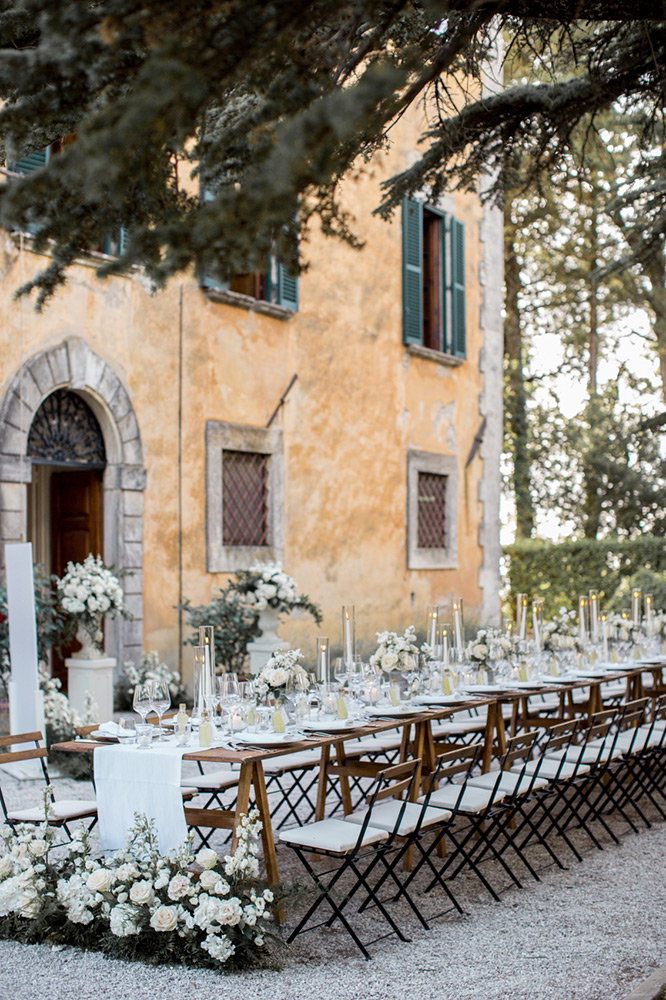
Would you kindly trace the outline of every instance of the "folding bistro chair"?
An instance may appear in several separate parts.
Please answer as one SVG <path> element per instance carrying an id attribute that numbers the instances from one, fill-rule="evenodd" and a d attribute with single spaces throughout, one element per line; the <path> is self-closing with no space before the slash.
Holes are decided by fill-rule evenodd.
<path id="1" fill-rule="evenodd" d="M 280 833 L 280 841 L 293 849 L 314 883 L 317 896 L 288 938 L 289 943 L 299 934 L 338 921 L 342 924 L 366 959 L 370 957 L 367 946 L 394 933 L 403 941 L 408 940 L 376 893 L 370 878 L 379 861 L 387 851 L 392 850 L 410 797 L 420 774 L 420 758 L 386 768 L 377 774 L 369 795 L 369 806 L 360 824 L 331 818 L 304 825 Z M 374 905 L 391 929 L 371 942 L 363 943 L 346 914 L 347 907 L 362 888 L 365 900 Z M 394 813 L 395 820 L 391 831 L 372 824 L 375 810 L 387 805 L 394 808 L 388 800 L 403 797 Z M 323 871 L 316 871 L 308 855 L 322 855 L 336 862 L 334 866 Z M 311 924 L 311 919 L 325 901 L 332 914 L 319 923 Z M 346 883 L 341 880 L 348 875 Z"/>
<path id="2" fill-rule="evenodd" d="M 71 834 L 67 824 L 76 820 L 92 820 L 88 825 L 89 832 L 97 821 L 97 805 L 95 800 L 56 800 L 51 790 L 50 795 L 49 815 L 47 820 L 44 808 L 41 804 L 35 807 L 8 809 L 4 795 L 0 787 L 0 805 L 7 824 L 13 827 L 21 823 L 40 824 L 46 821 L 52 826 L 63 828 L 70 840 Z M 48 751 L 40 745 L 42 738 L 41 731 L 0 737 L 0 765 L 15 763 L 30 760 L 39 760 L 45 787 L 51 787 L 46 761 Z M 25 749 L 12 749 L 23 745 L 27 745 Z"/>

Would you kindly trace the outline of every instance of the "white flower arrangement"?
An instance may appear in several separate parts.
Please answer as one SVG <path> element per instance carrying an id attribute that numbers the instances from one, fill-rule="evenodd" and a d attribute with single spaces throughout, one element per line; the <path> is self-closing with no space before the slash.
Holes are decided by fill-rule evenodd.
<path id="1" fill-rule="evenodd" d="M 270 607 L 281 613 L 289 613 L 297 607 L 312 614 L 318 624 L 321 620 L 321 610 L 306 595 L 298 593 L 297 582 L 283 570 L 280 564 L 256 562 L 248 571 L 240 571 L 235 574 L 235 579 L 226 590 L 227 600 L 232 601 L 238 596 L 245 605 L 253 611 L 260 612 Z"/>
<path id="2" fill-rule="evenodd" d="M 138 684 L 147 682 L 164 683 L 168 685 L 171 696 L 172 703 L 185 696 L 185 690 L 182 684 L 181 676 L 179 672 L 170 668 L 168 664 L 162 661 L 158 650 L 147 651 L 142 652 L 140 663 L 136 664 L 132 661 L 124 661 L 124 671 L 128 688 L 132 689 Z"/>
<path id="3" fill-rule="evenodd" d="M 94 644 L 98 645 L 102 639 L 101 624 L 104 618 L 129 617 L 124 600 L 124 594 L 118 578 L 112 572 L 102 561 L 100 557 L 91 554 L 81 563 L 68 563 L 66 573 L 57 583 L 58 594 L 61 607 L 72 618 L 74 622 L 85 630 Z"/>
<path id="4" fill-rule="evenodd" d="M 561 607 L 556 617 L 544 623 L 542 634 L 543 650 L 555 653 L 574 649 L 579 650 L 580 645 L 578 616 L 576 611 Z"/>
<path id="5" fill-rule="evenodd" d="M 475 639 L 468 644 L 466 650 L 466 655 L 469 660 L 479 664 L 484 664 L 488 662 L 508 658 L 515 650 L 515 640 L 504 634 L 501 630 L 494 628 L 483 628 L 478 630 Z"/>
<path id="6" fill-rule="evenodd" d="M 261 883 L 256 841 L 262 827 L 256 810 L 243 817 L 236 831 L 238 847 L 222 860 L 208 847 L 193 856 L 189 840 L 168 857 L 160 856 L 153 824 L 137 816 L 125 849 L 108 858 L 92 858 L 87 831 L 82 825 L 74 834 L 64 857 L 49 858 L 56 834 L 52 827 L 27 825 L 0 828 L 0 930 L 4 935 L 49 941 L 49 937 L 72 944 L 79 943 L 123 956 L 125 938 L 131 951 L 158 960 L 208 965 L 228 962 L 234 955 L 236 964 L 257 962 L 265 942 L 266 924 L 273 919 L 274 894 Z"/>
<path id="7" fill-rule="evenodd" d="M 427 643 L 418 646 L 414 626 L 409 625 L 402 636 L 394 632 L 386 631 L 376 633 L 378 648 L 370 657 L 370 665 L 378 666 L 384 671 L 389 672 L 394 670 L 401 671 L 408 671 L 414 669 L 414 660 L 418 670 L 419 664 L 419 652 L 431 656 L 431 650 Z"/>
<path id="8" fill-rule="evenodd" d="M 645 642 L 647 638 L 645 623 L 641 622 L 636 625 L 631 618 L 625 618 L 619 613 L 612 613 L 607 616 L 607 620 L 610 636 L 614 636 L 618 641 L 629 642 L 635 644 Z"/>
<path id="9" fill-rule="evenodd" d="M 295 650 L 278 650 L 273 653 L 259 674 L 255 683 L 255 691 L 260 695 L 274 694 L 283 695 L 290 680 L 296 687 L 305 688 L 309 683 L 309 674 L 298 662 L 304 658 L 299 648 Z"/>

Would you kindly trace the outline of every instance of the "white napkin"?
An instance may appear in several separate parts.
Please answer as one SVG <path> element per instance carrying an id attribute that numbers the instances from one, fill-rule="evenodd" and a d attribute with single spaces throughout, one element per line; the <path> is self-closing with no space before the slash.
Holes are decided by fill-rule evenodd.
<path id="1" fill-rule="evenodd" d="M 187 833 L 180 785 L 182 756 L 192 748 L 154 744 L 150 749 L 119 745 L 99 747 L 94 754 L 94 771 L 101 843 L 105 851 L 119 850 L 125 846 L 127 834 L 134 821 L 135 813 L 141 813 L 155 820 L 160 850 L 164 854 L 181 844 Z"/>
<path id="2" fill-rule="evenodd" d="M 98 727 L 98 731 L 103 734 L 109 736 L 114 736 L 114 737 L 118 735 L 118 726 L 116 722 L 110 721 L 101 723 Z"/>

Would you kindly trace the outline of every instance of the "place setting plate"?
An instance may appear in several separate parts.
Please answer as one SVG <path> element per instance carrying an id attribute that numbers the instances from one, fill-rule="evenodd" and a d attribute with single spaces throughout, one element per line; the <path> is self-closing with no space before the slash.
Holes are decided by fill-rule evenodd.
<path id="1" fill-rule="evenodd" d="M 425 694 L 414 697 L 413 704 L 426 707 L 429 706 L 436 706 L 456 704 L 460 704 L 469 701 L 468 694 L 437 694 L 427 695 Z"/>
<path id="2" fill-rule="evenodd" d="M 234 735 L 232 742 L 236 745 L 246 745 L 249 747 L 259 747 L 263 749 L 272 749 L 283 746 L 287 746 L 301 742 L 303 738 L 300 733 L 278 733 L 272 732 L 260 733 L 242 732 Z"/>
<path id="3" fill-rule="evenodd" d="M 380 707 L 376 706 L 368 707 L 365 713 L 371 718 L 399 718 L 412 715 L 420 714 L 424 709 L 424 705 L 411 703 L 410 705 L 403 705 L 395 706 L 389 705 Z"/>
<path id="4" fill-rule="evenodd" d="M 329 733 L 334 734 L 340 732 L 348 732 L 363 728 L 368 724 L 364 721 L 344 719 L 345 720 L 335 719 L 329 721 L 301 723 L 299 728 L 306 733 Z"/>

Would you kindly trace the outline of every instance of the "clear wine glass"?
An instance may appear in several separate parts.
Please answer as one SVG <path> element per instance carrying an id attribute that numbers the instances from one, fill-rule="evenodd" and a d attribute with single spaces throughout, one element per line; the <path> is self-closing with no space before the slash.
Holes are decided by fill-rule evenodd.
<path id="1" fill-rule="evenodd" d="M 158 717 L 159 734 L 158 741 L 164 741 L 164 736 L 162 730 L 162 716 L 171 707 L 171 698 L 168 683 L 164 682 L 153 682 L 152 704 Z"/>
<path id="2" fill-rule="evenodd" d="M 139 683 L 135 687 L 133 697 L 133 707 L 134 711 L 141 716 L 142 723 L 146 723 L 146 718 L 153 709 L 153 682 Z"/>

